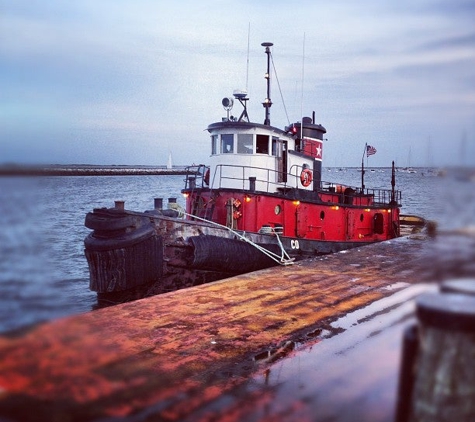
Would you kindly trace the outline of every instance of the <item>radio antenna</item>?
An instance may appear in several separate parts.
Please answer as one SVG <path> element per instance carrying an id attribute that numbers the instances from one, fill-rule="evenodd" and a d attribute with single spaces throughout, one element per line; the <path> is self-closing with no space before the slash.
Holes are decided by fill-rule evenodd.
<path id="1" fill-rule="evenodd" d="M 247 55 L 247 60 L 246 79 L 246 83 L 245 88 L 247 92 L 248 90 L 248 86 L 249 68 L 249 61 L 250 43 L 250 29 L 251 25 L 249 21 L 248 30 L 248 36 Z"/>
<path id="2" fill-rule="evenodd" d="M 301 100 L 301 137 L 303 141 L 303 108 L 304 88 L 304 77 L 305 57 L 305 33 L 304 31 L 303 43 L 302 62 L 302 73 Z"/>

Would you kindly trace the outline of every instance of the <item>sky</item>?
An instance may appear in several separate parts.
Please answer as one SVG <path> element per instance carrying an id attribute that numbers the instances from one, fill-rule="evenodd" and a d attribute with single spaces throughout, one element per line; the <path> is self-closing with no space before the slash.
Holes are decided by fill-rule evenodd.
<path id="1" fill-rule="evenodd" d="M 475 0 L 336 0 L 332 1 L 306 0 L 295 2 L 276 0 L 223 1 L 219 0 L 182 1 L 140 0 L 0 0 L 0 163 L 100 164 L 165 165 L 170 152 L 176 165 L 208 163 L 210 152 L 208 125 L 227 115 L 220 102 L 236 89 L 248 89 L 250 99 L 248 108 L 250 120 L 263 123 L 264 112 L 266 56 L 261 42 L 273 42 L 272 55 L 276 73 L 272 72 L 270 120 L 272 125 L 281 128 L 315 112 L 317 122 L 328 130 L 324 144 L 324 166 L 359 166 L 366 143 L 375 147 L 378 152 L 369 158 L 369 166 L 389 166 L 394 159 L 398 166 L 475 165 Z M 239 116 L 239 106 L 231 111 Z"/>

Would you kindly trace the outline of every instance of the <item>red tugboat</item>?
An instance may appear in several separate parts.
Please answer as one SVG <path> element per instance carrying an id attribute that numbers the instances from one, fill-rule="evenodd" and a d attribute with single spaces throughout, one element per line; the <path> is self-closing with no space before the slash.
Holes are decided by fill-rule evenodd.
<path id="1" fill-rule="evenodd" d="M 186 210 L 181 209 L 173 200 L 167 209 L 162 209 L 162 199 L 156 199 L 154 210 L 141 213 L 126 210 L 119 204 L 109 209 L 96 209 L 86 216 L 86 226 L 94 231 L 85 239 L 85 250 L 90 272 L 90 288 L 98 293 L 99 300 L 122 301 L 203 283 L 279 264 L 288 265 L 299 259 L 335 252 L 397 237 L 400 233 L 399 211 L 401 195 L 395 188 L 394 163 L 390 190 L 365 189 L 363 168 L 361 187 L 344 186 L 322 181 L 323 138 L 327 130 L 315 121 L 315 113 L 282 129 L 270 125 L 270 60 L 272 43 L 263 43 L 267 57 L 267 97 L 264 102 L 265 118 L 263 124 L 250 122 L 247 111 L 247 92 L 235 90 L 233 98 L 223 98 L 222 103 L 227 112 L 227 117 L 207 127 L 211 140 L 210 165 L 190 166 L 182 192 L 186 199 Z M 239 118 L 232 117 L 229 112 L 235 102 L 242 104 L 242 112 Z"/>

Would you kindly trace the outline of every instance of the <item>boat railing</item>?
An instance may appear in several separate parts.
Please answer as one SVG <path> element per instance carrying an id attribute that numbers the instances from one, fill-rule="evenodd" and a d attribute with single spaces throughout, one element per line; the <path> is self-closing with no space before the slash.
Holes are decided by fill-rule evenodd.
<path id="1" fill-rule="evenodd" d="M 197 166 L 195 171 L 191 171 L 186 180 L 186 189 L 193 190 L 200 187 L 204 187 L 213 190 L 227 188 L 270 193 L 283 192 L 303 187 L 300 184 L 300 174 L 303 169 L 302 166 L 294 165 L 290 168 L 285 181 L 279 181 L 283 175 L 277 170 L 261 167 L 226 164 L 220 164 L 215 167 L 212 177 L 206 176 L 209 168 L 203 165 Z M 316 190 L 322 194 L 326 194 L 331 202 L 343 204 L 380 206 L 392 204 L 396 205 L 401 203 L 401 191 L 376 188 L 374 189 L 357 187 L 333 182 L 321 181 L 310 190 Z"/>
<path id="2" fill-rule="evenodd" d="M 279 182 L 279 178 L 282 177 L 282 172 L 263 167 L 235 165 L 224 164 L 216 165 L 210 185 L 213 189 L 230 188 L 271 193 L 276 193 L 278 188 L 291 188 L 288 182 Z"/>
<path id="3" fill-rule="evenodd" d="M 366 192 L 373 194 L 375 205 L 379 205 L 388 204 L 396 205 L 401 204 L 402 196 L 400 191 L 396 190 L 392 191 L 393 190 L 375 189 L 366 189 Z"/>
<path id="4" fill-rule="evenodd" d="M 203 188 L 208 187 L 209 181 L 209 166 L 204 165 L 202 164 L 196 165 L 188 166 L 184 169 L 186 170 L 185 189 L 193 190 L 196 188 Z"/>
<path id="5" fill-rule="evenodd" d="M 303 188 L 300 182 L 300 175 L 304 167 L 300 165 L 292 165 L 286 175 L 282 170 L 275 170 L 264 167 L 248 166 L 224 164 L 220 164 L 215 167 L 211 185 L 213 189 L 228 188 L 233 188 L 247 190 L 256 190 L 268 193 L 273 193 L 284 190 Z"/>
<path id="6" fill-rule="evenodd" d="M 397 190 L 392 191 L 392 190 L 377 188 L 363 188 L 333 182 L 321 181 L 319 191 L 339 198 L 334 202 L 348 203 L 348 200 L 351 196 L 351 205 L 364 205 L 369 203 L 374 206 L 382 206 L 390 204 L 397 205 L 401 203 L 402 197 L 401 191 Z"/>
<path id="7" fill-rule="evenodd" d="M 334 182 L 320 181 L 318 191 L 324 193 L 330 193 L 332 198 L 331 202 L 356 205 L 358 206 L 370 204 L 374 206 L 379 206 L 391 204 L 401 204 L 401 192 L 396 190 L 392 191 L 392 190 L 377 188 L 365 188 L 357 187 Z M 292 165 L 289 171 L 290 180 L 296 181 L 294 187 L 298 187 L 298 185 L 303 167 L 299 165 Z"/>

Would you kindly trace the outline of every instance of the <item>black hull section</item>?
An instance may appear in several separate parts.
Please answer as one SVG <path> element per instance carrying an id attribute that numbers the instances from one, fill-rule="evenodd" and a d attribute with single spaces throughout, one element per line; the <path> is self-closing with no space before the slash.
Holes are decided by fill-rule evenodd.
<path id="1" fill-rule="evenodd" d="M 277 264 L 273 259 L 261 252 L 257 251 L 255 247 L 244 241 L 236 239 L 227 239 L 216 236 L 197 236 L 189 239 L 193 247 L 194 253 L 193 260 L 191 264 L 191 268 L 207 270 L 231 272 L 236 274 L 250 272 L 270 267 Z M 279 253 L 277 245 L 265 245 L 265 248 L 275 253 Z"/>
<path id="2" fill-rule="evenodd" d="M 133 289 L 143 285 L 153 283 L 163 277 L 163 240 L 156 233 L 151 224 L 146 224 L 145 220 L 114 209 L 109 209 L 87 214 L 85 224 L 89 228 L 95 230 L 85 240 L 85 253 L 89 267 L 90 279 L 90 289 L 99 293 L 109 293 Z"/>
<path id="3" fill-rule="evenodd" d="M 153 235 L 143 239 L 137 243 L 124 247 L 117 245 L 109 244 L 113 248 L 105 249 L 102 243 L 91 237 L 86 239 L 86 248 L 85 252 L 89 267 L 90 277 L 90 289 L 101 293 L 128 290 L 144 284 L 149 284 L 160 280 L 163 275 L 163 240 L 159 237 Z"/>

